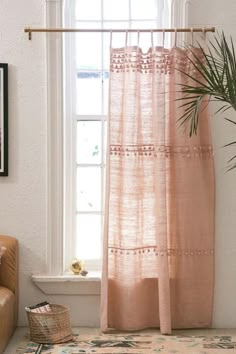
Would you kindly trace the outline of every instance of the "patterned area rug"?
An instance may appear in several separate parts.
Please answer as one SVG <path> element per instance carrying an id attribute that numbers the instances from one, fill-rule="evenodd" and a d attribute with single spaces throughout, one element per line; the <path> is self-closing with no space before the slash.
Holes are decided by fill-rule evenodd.
<path id="1" fill-rule="evenodd" d="M 52 345 L 41 345 L 31 342 L 22 344 L 16 353 L 21 354 L 76 354 L 87 353 L 92 354 L 96 353 L 103 354 L 113 354 L 117 353 L 122 354 L 126 354 L 130 353 L 135 354 L 161 353 L 166 354 L 183 354 L 187 353 L 196 354 L 207 354 L 236 353 L 236 338 L 229 335 L 221 335 L 210 336 L 196 335 L 176 335 L 166 336 L 158 334 L 121 334 L 115 333 L 117 334 L 87 334 L 75 335 L 73 341 L 62 344 Z"/>

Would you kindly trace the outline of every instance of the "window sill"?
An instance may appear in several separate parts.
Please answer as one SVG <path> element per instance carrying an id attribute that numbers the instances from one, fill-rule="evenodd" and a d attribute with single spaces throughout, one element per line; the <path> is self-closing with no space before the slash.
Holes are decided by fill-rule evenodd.
<path id="1" fill-rule="evenodd" d="M 39 289 L 44 293 L 50 295 L 100 295 L 101 283 L 101 272 L 90 272 L 87 276 L 73 275 L 69 274 L 60 276 L 40 275 L 32 275 L 32 280 Z"/>

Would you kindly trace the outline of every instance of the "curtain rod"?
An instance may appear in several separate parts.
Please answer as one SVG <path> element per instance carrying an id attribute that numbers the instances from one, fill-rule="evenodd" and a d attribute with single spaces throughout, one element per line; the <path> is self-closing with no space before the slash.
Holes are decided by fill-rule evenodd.
<path id="1" fill-rule="evenodd" d="M 189 28 L 169 28 L 147 29 L 89 29 L 67 28 L 31 28 L 29 27 L 24 29 L 24 32 L 29 34 L 27 35 L 29 35 L 28 39 L 31 40 L 32 36 L 32 32 L 98 32 L 103 33 L 110 32 L 108 33 L 125 32 L 170 32 L 174 33 L 179 32 L 215 32 L 215 27 Z"/>

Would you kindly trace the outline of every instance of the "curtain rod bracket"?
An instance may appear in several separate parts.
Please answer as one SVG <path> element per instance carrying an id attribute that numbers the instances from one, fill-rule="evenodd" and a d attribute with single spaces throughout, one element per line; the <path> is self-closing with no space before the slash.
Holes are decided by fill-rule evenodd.
<path id="1" fill-rule="evenodd" d="M 32 39 L 32 35 L 31 28 L 30 27 L 26 27 L 24 30 L 25 33 L 28 33 L 28 40 L 31 40 Z"/>

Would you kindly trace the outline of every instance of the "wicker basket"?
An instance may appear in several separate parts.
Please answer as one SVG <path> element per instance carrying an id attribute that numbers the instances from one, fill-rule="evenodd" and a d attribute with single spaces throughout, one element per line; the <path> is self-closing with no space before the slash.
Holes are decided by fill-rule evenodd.
<path id="1" fill-rule="evenodd" d="M 69 309 L 62 305 L 50 304 L 51 310 L 53 311 L 41 313 L 31 312 L 27 312 L 28 319 L 30 332 L 30 337 L 31 341 L 38 343 L 44 343 L 53 344 L 67 342 L 73 338 L 72 332 L 70 324 Z"/>

